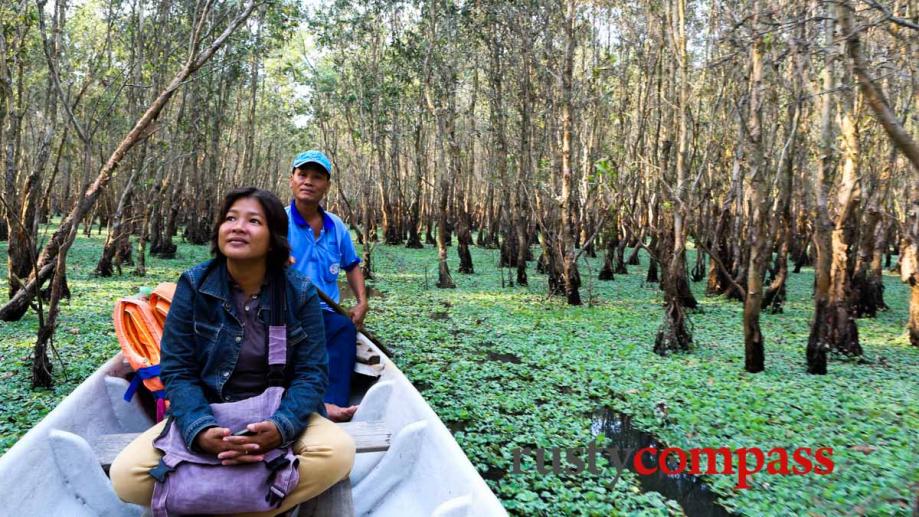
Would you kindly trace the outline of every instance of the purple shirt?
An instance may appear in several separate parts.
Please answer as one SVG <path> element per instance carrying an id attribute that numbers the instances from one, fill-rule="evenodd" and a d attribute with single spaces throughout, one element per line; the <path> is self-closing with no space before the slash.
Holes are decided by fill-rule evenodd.
<path id="1" fill-rule="evenodd" d="M 252 397 L 261 394 L 268 386 L 267 337 L 267 326 L 258 318 L 259 306 L 259 293 L 248 298 L 240 287 L 231 280 L 231 290 L 238 318 L 242 324 L 243 338 L 235 368 L 223 389 L 224 398 L 228 401 L 234 401 Z"/>

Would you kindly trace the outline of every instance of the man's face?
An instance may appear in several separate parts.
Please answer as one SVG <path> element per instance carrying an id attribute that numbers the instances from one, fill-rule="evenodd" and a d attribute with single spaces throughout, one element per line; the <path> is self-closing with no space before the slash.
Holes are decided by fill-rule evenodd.
<path id="1" fill-rule="evenodd" d="M 290 186 L 292 195 L 298 202 L 315 203 L 319 203 L 327 193 L 331 183 L 328 175 L 316 166 L 308 163 L 304 168 L 298 168 L 294 170 L 290 178 Z"/>

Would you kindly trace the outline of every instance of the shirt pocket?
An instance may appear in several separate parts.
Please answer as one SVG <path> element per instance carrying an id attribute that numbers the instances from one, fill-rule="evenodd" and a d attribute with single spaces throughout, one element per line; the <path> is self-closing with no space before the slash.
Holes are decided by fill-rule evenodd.
<path id="1" fill-rule="evenodd" d="M 215 325 L 203 322 L 204 321 L 194 320 L 194 331 L 196 339 L 199 343 L 213 343 L 217 341 L 219 334 L 222 329 L 222 325 Z"/>
<path id="2" fill-rule="evenodd" d="M 306 332 L 301 325 L 298 324 L 294 325 L 287 325 L 287 343 L 288 347 L 299 345 L 301 342 L 305 341 L 308 336 Z"/>
<path id="3" fill-rule="evenodd" d="M 333 249 L 321 248 L 322 257 L 323 259 L 319 265 L 323 279 L 327 283 L 332 283 L 336 282 L 340 271 L 341 255 L 337 249 Z"/>

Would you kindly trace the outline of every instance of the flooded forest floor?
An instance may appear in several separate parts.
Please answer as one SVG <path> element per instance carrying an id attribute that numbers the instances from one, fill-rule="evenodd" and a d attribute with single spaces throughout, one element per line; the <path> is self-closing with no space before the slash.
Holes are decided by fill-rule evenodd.
<path id="1" fill-rule="evenodd" d="M 743 371 L 742 305 L 738 302 L 704 296 L 704 281 L 691 286 L 702 308 L 691 314 L 695 348 L 691 353 L 661 358 L 651 351 L 662 314 L 658 285 L 644 283 L 648 257 L 611 281 L 596 281 L 602 258 L 581 260 L 583 307 L 568 307 L 562 298 L 546 297 L 546 280 L 530 262 L 528 287 L 506 287 L 496 250 L 472 249 L 475 275 L 458 274 L 455 248 L 450 248 L 450 266 L 457 289 L 438 289 L 436 250 L 377 245 L 373 253 L 374 278 L 367 327 L 394 352 L 394 359 L 449 428 L 467 455 L 512 514 L 778 515 L 909 514 L 919 486 L 916 446 L 919 442 L 919 350 L 910 347 L 906 336 L 907 290 L 895 276 L 885 276 L 887 311 L 857 322 L 865 357 L 858 361 L 833 356 L 826 377 L 805 374 L 804 355 L 812 309 L 812 270 L 790 275 L 785 313 L 761 315 L 766 344 L 766 372 L 751 375 Z M 176 260 L 147 259 L 147 277 L 133 277 L 128 266 L 121 277 L 97 278 L 91 276 L 105 236 L 79 237 L 68 258 L 68 280 L 74 298 L 64 305 L 57 336 L 53 390 L 31 390 L 28 359 L 38 326 L 34 311 L 18 322 L 0 324 L 0 454 L 4 451 L 119 348 L 110 322 L 114 300 L 163 281 L 175 281 L 183 270 L 209 257 L 207 247 L 180 244 Z M 761 472 L 749 477 L 750 489 L 736 489 L 736 474 L 649 480 L 599 457 L 596 468 L 578 471 L 562 457 L 562 470 L 552 470 L 552 450 L 573 451 L 593 444 L 602 448 L 649 443 L 688 450 L 702 448 L 833 448 L 834 472 L 824 475 L 773 475 Z M 6 243 L 0 243 L 0 292 L 6 292 Z M 524 448 L 546 451 L 542 473 L 531 455 L 514 458 Z"/>

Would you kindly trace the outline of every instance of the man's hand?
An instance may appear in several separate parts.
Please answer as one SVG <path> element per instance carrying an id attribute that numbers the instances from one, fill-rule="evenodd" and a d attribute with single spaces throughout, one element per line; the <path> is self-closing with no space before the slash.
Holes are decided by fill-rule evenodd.
<path id="1" fill-rule="evenodd" d="M 350 421 L 357 410 L 359 406 L 353 405 L 345 408 L 329 403 L 325 403 L 325 406 L 328 417 L 332 422 L 345 422 Z"/>
<path id="2" fill-rule="evenodd" d="M 349 312 L 352 321 L 357 329 L 362 330 L 364 319 L 368 310 L 366 290 L 363 274 L 360 267 L 352 267 L 346 274 L 348 284 L 355 296 L 357 303 Z"/>
<path id="3" fill-rule="evenodd" d="M 222 465 L 230 465 L 263 461 L 265 452 L 275 449 L 281 445 L 281 436 L 275 424 L 268 420 L 250 424 L 245 427 L 256 434 L 245 436 L 233 436 L 228 433 L 223 438 L 224 442 L 230 444 L 231 448 L 219 453 L 218 458 L 222 460 Z"/>
<path id="4" fill-rule="evenodd" d="M 349 314 L 353 323 L 358 330 L 362 329 L 364 320 L 369 307 L 366 301 L 361 301 L 356 305 L 349 310 Z"/>

